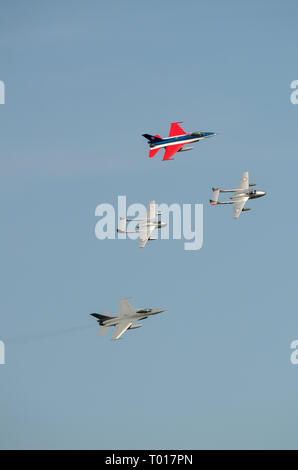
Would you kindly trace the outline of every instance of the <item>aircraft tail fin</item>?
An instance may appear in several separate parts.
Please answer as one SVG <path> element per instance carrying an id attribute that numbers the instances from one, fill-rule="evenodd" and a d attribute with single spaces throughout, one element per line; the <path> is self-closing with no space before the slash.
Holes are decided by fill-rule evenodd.
<path id="1" fill-rule="evenodd" d="M 120 215 L 120 221 L 119 228 L 117 230 L 118 233 L 125 233 L 126 228 L 126 224 L 127 220 L 125 217 L 121 217 Z"/>
<path id="2" fill-rule="evenodd" d="M 111 318 L 111 316 L 109 312 L 104 312 L 104 314 L 91 313 L 90 315 L 96 318 L 99 323 L 103 322 L 103 321 Z"/>
<path id="3" fill-rule="evenodd" d="M 151 148 L 155 143 L 156 144 L 162 141 L 162 138 L 158 135 L 143 134 L 143 135 L 149 142 Z M 149 158 L 150 158 L 154 157 L 156 153 L 161 149 L 159 148 L 156 149 L 152 148 L 150 149 L 149 154 Z"/>
<path id="4" fill-rule="evenodd" d="M 108 329 L 110 327 L 102 325 L 101 325 L 99 329 L 98 335 L 101 336 L 103 336 Z"/>
<path id="5" fill-rule="evenodd" d="M 149 152 L 149 158 L 150 158 L 154 157 L 156 153 L 161 149 L 159 148 L 155 149 L 151 149 Z"/>
<path id="6" fill-rule="evenodd" d="M 213 192 L 212 197 L 210 200 L 211 205 L 215 205 L 218 204 L 218 201 L 220 189 L 218 188 L 212 188 Z"/>
<path id="7" fill-rule="evenodd" d="M 142 136 L 146 138 L 150 143 L 154 144 L 161 141 L 163 139 L 158 135 L 153 135 L 155 136 L 148 134 L 143 134 Z"/>

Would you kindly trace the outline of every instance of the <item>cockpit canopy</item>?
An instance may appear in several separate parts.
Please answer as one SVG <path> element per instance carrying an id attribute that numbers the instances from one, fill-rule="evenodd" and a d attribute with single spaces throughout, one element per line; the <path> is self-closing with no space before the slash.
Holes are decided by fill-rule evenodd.
<path id="1" fill-rule="evenodd" d="M 201 131 L 197 131 L 190 134 L 193 136 L 203 136 L 205 133 Z"/>
<path id="2" fill-rule="evenodd" d="M 146 313 L 144 314 L 149 313 L 153 310 L 151 309 L 140 309 L 136 312 L 139 313 Z"/>

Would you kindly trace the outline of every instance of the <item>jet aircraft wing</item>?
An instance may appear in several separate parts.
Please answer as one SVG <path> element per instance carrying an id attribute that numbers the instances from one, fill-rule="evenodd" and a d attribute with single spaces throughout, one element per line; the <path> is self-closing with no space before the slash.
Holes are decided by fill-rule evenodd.
<path id="1" fill-rule="evenodd" d="M 239 189 L 248 190 L 249 188 L 249 175 L 248 171 L 244 171 L 240 180 L 239 184 L 237 188 L 239 191 Z"/>
<path id="2" fill-rule="evenodd" d="M 157 213 L 156 210 L 156 205 L 155 200 L 151 200 L 149 204 L 147 210 L 147 217 L 148 218 L 144 219 L 144 223 L 140 224 L 139 228 L 140 238 L 139 248 L 144 248 L 151 234 L 156 227 L 155 223 L 154 222 L 156 218 Z"/>
<path id="3" fill-rule="evenodd" d="M 171 123 L 170 131 L 169 136 L 170 137 L 172 137 L 184 135 L 188 134 L 178 125 L 182 122 L 180 122 Z"/>
<path id="4" fill-rule="evenodd" d="M 140 248 L 144 248 L 147 242 L 150 237 L 151 233 L 153 232 L 156 227 L 156 225 L 152 223 L 153 224 L 149 224 L 141 226 L 140 227 L 140 239 L 139 246 Z"/>
<path id="5" fill-rule="evenodd" d="M 126 298 L 121 298 L 120 301 L 118 312 L 118 317 L 124 317 L 135 313 L 135 309 L 133 309 L 133 308 Z"/>
<path id="6" fill-rule="evenodd" d="M 119 339 L 122 334 L 130 327 L 133 322 L 131 319 L 124 319 L 119 322 L 119 323 L 115 325 L 113 334 L 112 339 L 115 340 Z"/>
<path id="7" fill-rule="evenodd" d="M 241 213 L 246 203 L 249 198 L 248 196 L 245 196 L 241 197 L 233 198 L 234 202 L 233 203 L 233 218 L 237 219 Z"/>
<path id="8" fill-rule="evenodd" d="M 151 200 L 149 204 L 147 210 L 147 221 L 154 220 L 156 217 L 156 204 L 155 200 Z"/>
<path id="9" fill-rule="evenodd" d="M 180 144 L 174 145 L 170 145 L 166 147 L 164 155 L 163 160 L 168 160 L 183 147 L 184 143 Z"/>

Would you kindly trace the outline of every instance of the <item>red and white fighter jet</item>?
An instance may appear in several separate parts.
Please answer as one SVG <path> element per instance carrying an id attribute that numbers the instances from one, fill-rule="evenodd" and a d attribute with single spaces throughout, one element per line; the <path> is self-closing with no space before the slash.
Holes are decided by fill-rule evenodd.
<path id="1" fill-rule="evenodd" d="M 163 160 L 173 160 L 172 156 L 178 152 L 185 151 L 193 149 L 193 147 L 184 147 L 185 144 L 192 143 L 199 141 L 203 139 L 211 137 L 217 135 L 213 132 L 207 132 L 199 131 L 191 133 L 187 133 L 178 125 L 182 122 L 171 123 L 169 137 L 165 138 L 162 138 L 158 135 L 142 134 L 148 141 L 150 147 L 149 156 L 151 159 L 161 148 L 165 148 Z"/>

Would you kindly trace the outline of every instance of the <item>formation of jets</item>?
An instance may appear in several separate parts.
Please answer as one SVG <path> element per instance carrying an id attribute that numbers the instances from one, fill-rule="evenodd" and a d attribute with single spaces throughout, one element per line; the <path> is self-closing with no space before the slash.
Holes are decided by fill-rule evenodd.
<path id="1" fill-rule="evenodd" d="M 126 298 L 121 298 L 118 313 L 117 315 L 111 315 L 106 312 L 103 314 L 92 313 L 91 315 L 96 318 L 100 326 L 99 335 L 101 336 L 106 332 L 109 327 L 114 327 L 112 339 L 117 340 L 121 337 L 126 330 L 135 329 L 143 326 L 138 321 L 165 311 L 161 309 L 152 309 L 146 308 L 138 309 L 134 309 L 130 304 Z M 158 135 L 142 134 L 147 139 L 150 148 L 148 157 L 152 158 L 161 148 L 166 149 L 162 160 L 173 160 L 174 153 L 190 150 L 194 147 L 185 147 L 186 144 L 192 143 L 217 135 L 213 132 L 206 132 L 200 131 L 187 133 L 178 125 L 182 122 L 175 122 L 171 124 L 169 136 L 166 138 L 162 138 Z M 244 171 L 237 188 L 233 189 L 228 189 L 212 188 L 213 193 L 210 201 L 211 205 L 233 204 L 233 216 L 236 220 L 242 212 L 251 210 L 245 207 L 246 202 L 250 199 L 255 199 L 267 195 L 265 191 L 250 189 L 256 185 L 249 182 L 249 175 L 248 171 Z M 120 233 L 139 233 L 139 247 L 144 248 L 147 242 L 156 239 L 151 237 L 152 232 L 156 229 L 160 229 L 166 225 L 157 218 L 162 214 L 157 212 L 155 200 L 151 200 L 147 209 L 146 217 L 139 219 L 129 219 L 120 217 L 120 227 L 116 230 Z M 219 201 L 219 193 L 233 193 L 229 201 Z M 138 222 L 133 232 L 126 231 L 126 224 L 133 221 Z"/>

